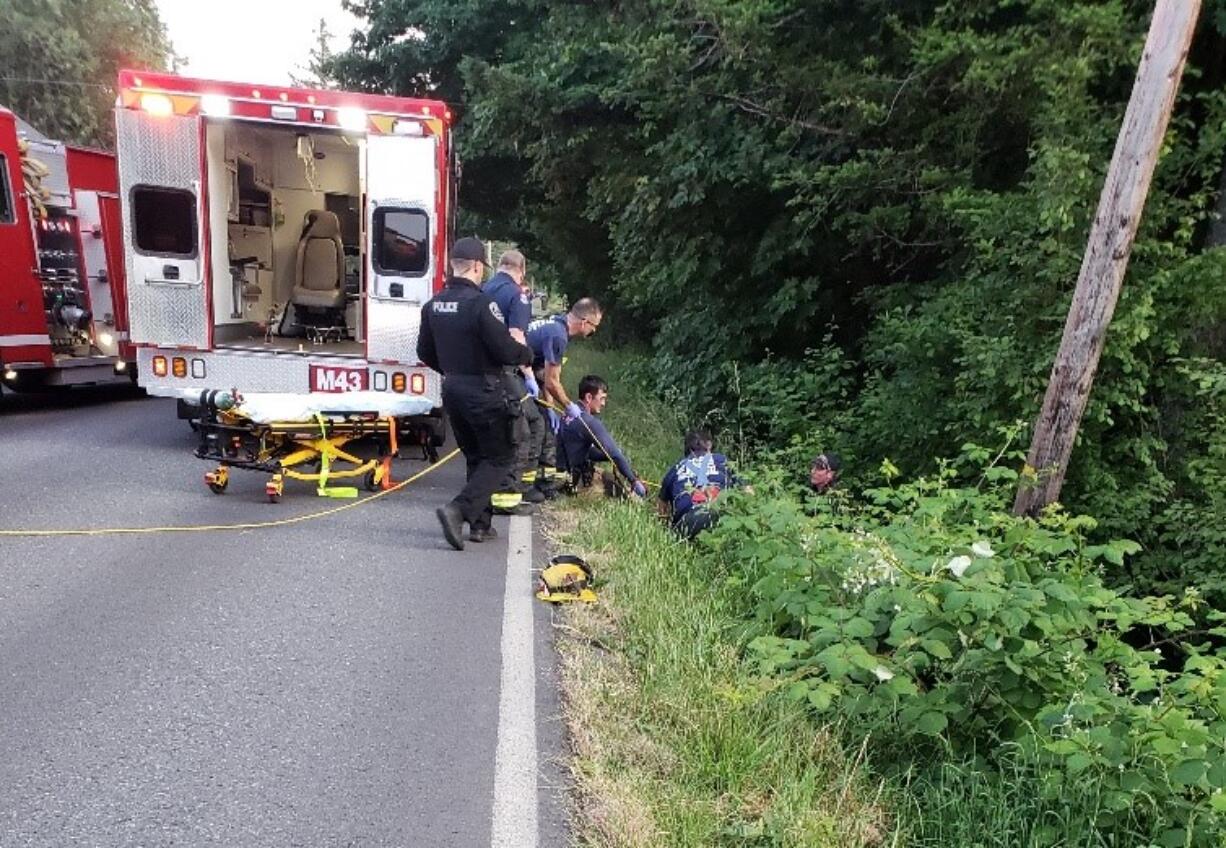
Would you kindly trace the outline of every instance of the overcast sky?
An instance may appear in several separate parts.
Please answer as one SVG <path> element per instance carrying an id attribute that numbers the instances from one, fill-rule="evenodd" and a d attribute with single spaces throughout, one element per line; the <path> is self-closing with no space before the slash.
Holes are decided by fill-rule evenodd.
<path id="1" fill-rule="evenodd" d="M 348 45 L 350 33 L 360 22 L 341 8 L 341 0 L 156 0 L 175 52 L 182 58 L 181 74 L 200 78 L 282 85 L 290 83 L 290 73 L 303 75 L 321 17 L 326 20 L 334 51 Z"/>

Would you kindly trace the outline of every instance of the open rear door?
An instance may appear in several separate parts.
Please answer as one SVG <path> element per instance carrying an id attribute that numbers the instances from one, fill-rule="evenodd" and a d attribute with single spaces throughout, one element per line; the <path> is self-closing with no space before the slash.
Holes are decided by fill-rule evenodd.
<path id="1" fill-rule="evenodd" d="M 123 205 L 123 225 L 130 336 L 135 343 L 208 349 L 209 319 L 204 272 L 203 226 L 207 217 L 203 209 L 199 118 L 121 108 L 116 111 L 120 189 Z"/>
<path id="2" fill-rule="evenodd" d="M 367 239 L 367 358 L 373 361 L 417 363 L 416 347 L 422 305 L 431 298 L 435 267 L 436 241 L 441 235 L 435 211 L 438 186 L 437 141 L 433 136 L 371 136 L 367 138 L 365 234 Z"/>

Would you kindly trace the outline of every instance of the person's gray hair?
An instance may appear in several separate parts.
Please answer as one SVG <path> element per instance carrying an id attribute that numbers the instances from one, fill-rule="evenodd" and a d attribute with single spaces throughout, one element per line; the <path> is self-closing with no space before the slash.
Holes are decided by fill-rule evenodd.
<path id="1" fill-rule="evenodd" d="M 580 319 L 590 319 L 603 314 L 603 309 L 597 300 L 591 297 L 583 297 L 577 301 L 569 310 L 571 314 Z"/>
<path id="2" fill-rule="evenodd" d="M 526 267 L 526 261 L 524 256 L 520 251 L 512 249 L 503 252 L 500 256 L 497 266 L 499 270 L 514 270 L 523 271 Z"/>

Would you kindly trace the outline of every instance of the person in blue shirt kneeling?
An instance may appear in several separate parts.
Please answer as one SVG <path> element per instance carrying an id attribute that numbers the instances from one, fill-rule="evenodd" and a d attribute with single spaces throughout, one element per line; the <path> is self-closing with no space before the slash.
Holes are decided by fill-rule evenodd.
<path id="1" fill-rule="evenodd" d="M 567 417 L 557 436 L 557 455 L 558 467 L 569 475 L 572 489 L 591 482 L 596 462 L 610 461 L 625 480 L 612 486 L 613 471 L 608 472 L 606 490 L 628 491 L 640 499 L 646 495 L 645 484 L 638 478 L 629 462 L 599 417 L 608 399 L 608 383 L 597 375 L 588 375 L 581 380 L 578 387 L 578 415 Z"/>
<path id="2" fill-rule="evenodd" d="M 672 467 L 661 481 L 657 506 L 661 517 L 669 522 L 675 531 L 685 539 L 691 539 L 717 522 L 718 515 L 711 506 L 724 489 L 738 484 L 737 478 L 730 473 L 725 455 L 712 452 L 713 442 L 709 433 L 695 430 L 686 435 L 684 443 L 685 456 Z"/>

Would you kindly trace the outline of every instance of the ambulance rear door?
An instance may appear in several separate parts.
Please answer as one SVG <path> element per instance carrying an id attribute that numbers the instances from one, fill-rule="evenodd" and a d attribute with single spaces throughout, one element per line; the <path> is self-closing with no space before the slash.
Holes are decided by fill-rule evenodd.
<path id="1" fill-rule="evenodd" d="M 130 334 L 136 344 L 207 349 L 209 345 L 209 315 L 205 280 L 204 210 L 202 160 L 200 153 L 200 117 L 119 107 L 116 111 L 118 156 Z"/>
<path id="2" fill-rule="evenodd" d="M 438 184 L 437 139 L 429 135 L 371 135 L 366 140 L 366 193 L 368 198 L 365 211 L 367 302 L 367 359 L 412 364 L 418 363 L 416 352 L 421 306 L 432 297 L 436 258 L 436 240 L 443 237 L 436 217 Z"/>

